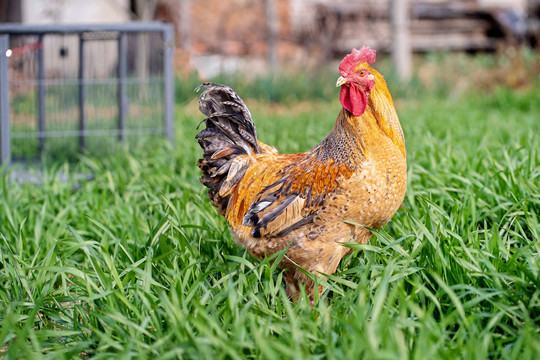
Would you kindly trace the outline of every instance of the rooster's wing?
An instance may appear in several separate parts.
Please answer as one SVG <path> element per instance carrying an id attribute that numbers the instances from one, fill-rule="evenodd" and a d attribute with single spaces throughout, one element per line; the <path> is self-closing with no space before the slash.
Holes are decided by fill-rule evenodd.
<path id="1" fill-rule="evenodd" d="M 354 171 L 344 164 L 339 164 L 332 160 L 323 161 L 319 159 L 312 153 L 302 153 L 300 154 L 274 155 L 262 155 L 257 157 L 239 185 L 238 192 L 243 199 L 239 199 L 241 204 L 249 203 L 249 207 L 246 212 L 245 205 L 238 207 L 236 214 L 236 220 L 244 225 L 252 227 L 251 236 L 255 238 L 266 237 L 280 237 L 301 226 L 312 222 L 314 217 L 336 190 L 343 179 L 349 178 Z"/>

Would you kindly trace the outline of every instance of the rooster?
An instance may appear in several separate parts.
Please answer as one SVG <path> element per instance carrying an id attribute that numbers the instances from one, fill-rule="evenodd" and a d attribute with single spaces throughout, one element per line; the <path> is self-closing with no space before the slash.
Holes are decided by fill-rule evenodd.
<path id="1" fill-rule="evenodd" d="M 368 64 L 375 62 L 376 52 L 363 46 L 346 55 L 339 66 L 340 75 L 336 86 L 341 88 L 339 97 L 342 108 L 332 129 L 319 145 L 304 153 L 281 154 L 274 148 L 259 141 L 251 115 L 243 100 L 230 87 L 209 83 L 201 84 L 196 90 L 206 88 L 199 99 L 199 109 L 207 117 L 204 121 L 207 127 L 195 136 L 203 150 L 203 158 L 197 162 L 202 174 L 201 181 L 208 189 L 208 196 L 219 213 L 226 218 L 236 241 L 259 260 L 287 248 L 279 266 L 286 269 L 284 278 L 287 285 L 287 292 L 292 299 L 298 300 L 303 286 L 313 302 L 315 287 L 314 277 L 306 275 L 306 271 L 317 276 L 334 273 L 341 259 L 352 250 L 343 243 L 355 242 L 366 243 L 371 236 L 370 229 L 378 229 L 389 221 L 402 203 L 406 188 L 406 154 L 403 132 L 384 78 Z M 320 285 L 317 290 L 320 296 L 323 289 Z"/>

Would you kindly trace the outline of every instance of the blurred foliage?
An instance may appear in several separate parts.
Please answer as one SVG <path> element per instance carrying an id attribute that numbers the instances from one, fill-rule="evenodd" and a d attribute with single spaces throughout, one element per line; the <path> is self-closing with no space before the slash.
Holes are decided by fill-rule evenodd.
<path id="1" fill-rule="evenodd" d="M 508 87 L 514 89 L 528 88 L 540 83 L 540 55 L 532 49 L 508 47 L 495 54 L 476 54 L 436 52 L 414 55 L 414 74 L 412 79 L 406 83 L 398 81 L 389 54 L 380 54 L 374 67 L 385 75 L 390 91 L 395 99 L 413 99 L 429 95 L 443 98 L 456 97 L 468 92 L 487 91 L 491 92 L 500 87 Z M 267 102 L 292 103 L 300 101 L 325 100 L 332 100 L 336 98 L 335 82 L 338 76 L 338 61 L 323 66 L 315 67 L 283 66 L 279 71 L 257 77 L 249 76 L 241 72 L 228 75 L 221 75 L 208 81 L 230 85 L 243 98 L 255 99 Z M 199 97 L 193 90 L 202 82 L 196 72 L 176 79 L 176 101 L 183 104 Z"/>
<path id="2" fill-rule="evenodd" d="M 304 69 L 298 69 L 293 71 L 284 68 L 282 72 L 270 73 L 262 76 L 251 78 L 242 73 L 238 73 L 223 75 L 210 79 L 211 82 L 225 84 L 231 87 L 243 97 L 260 100 L 268 102 L 289 103 L 308 100 L 321 99 L 330 99 L 335 93 L 335 83 L 338 76 L 336 71 L 332 71 L 328 68 L 323 68 L 311 71 Z M 192 73 L 190 76 L 183 78 L 177 78 L 176 85 L 176 102 L 183 103 L 193 100 L 199 96 L 193 90 L 202 82 L 196 73 Z"/>

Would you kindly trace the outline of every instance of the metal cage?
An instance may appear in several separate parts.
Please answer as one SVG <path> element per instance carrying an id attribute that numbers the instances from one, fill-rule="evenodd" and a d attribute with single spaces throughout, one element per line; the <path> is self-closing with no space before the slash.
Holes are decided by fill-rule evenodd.
<path id="1" fill-rule="evenodd" d="M 134 22 L 121 24 L 54 25 L 0 24 L 0 159 L 3 164 L 13 158 L 38 156 L 45 152 L 103 149 L 105 143 L 120 143 L 131 137 L 135 142 L 142 135 L 164 134 L 171 142 L 173 137 L 174 82 L 173 69 L 173 29 L 171 25 L 158 22 Z"/>

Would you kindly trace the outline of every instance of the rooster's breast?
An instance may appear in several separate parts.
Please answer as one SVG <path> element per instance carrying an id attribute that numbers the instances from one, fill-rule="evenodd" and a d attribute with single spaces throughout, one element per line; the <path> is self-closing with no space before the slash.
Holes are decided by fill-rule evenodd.
<path id="1" fill-rule="evenodd" d="M 371 228 L 379 228 L 389 221 L 403 202 L 405 194 L 407 178 L 406 160 L 397 147 L 388 144 L 372 152 L 361 165 L 358 171 L 350 178 L 343 182 L 334 196 L 330 198 L 324 209 L 318 216 L 329 220 L 338 220 L 350 222 Z"/>

